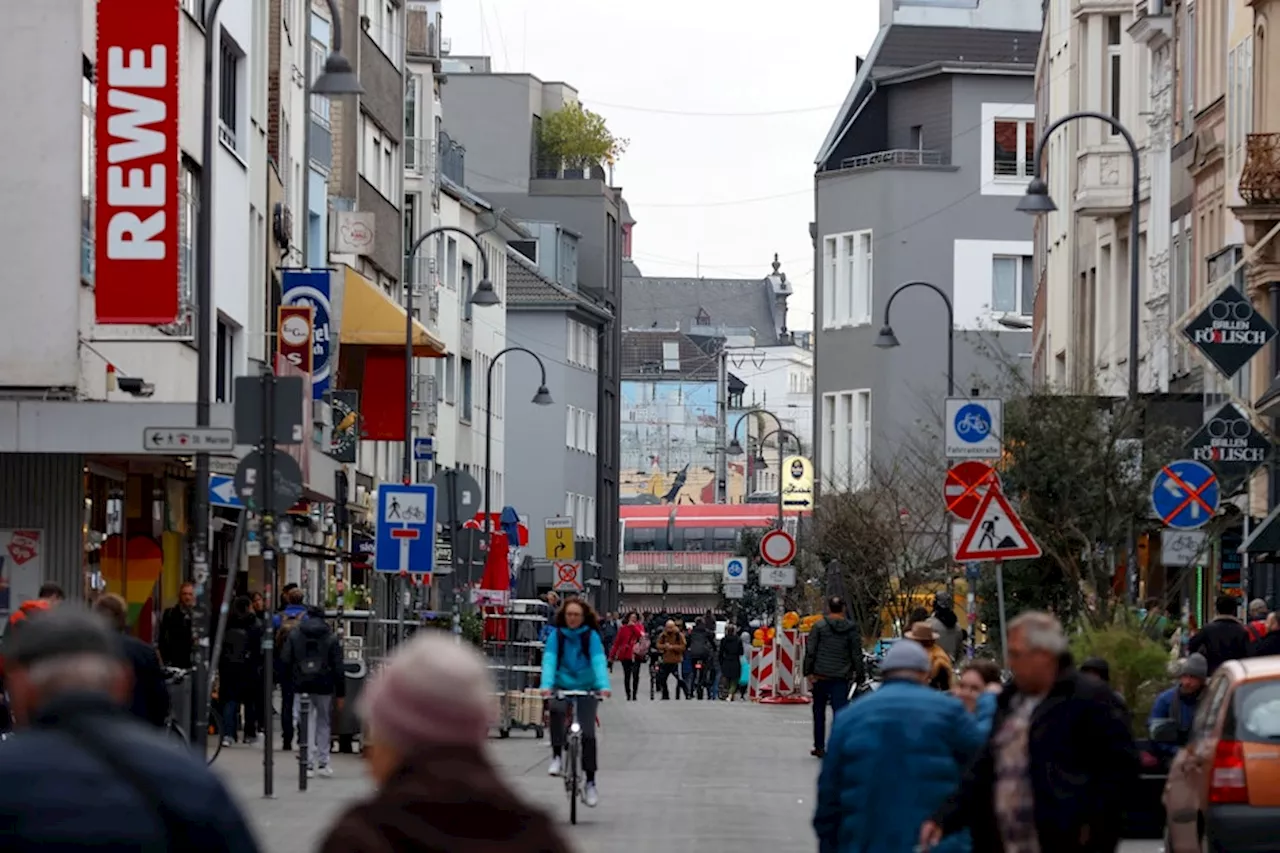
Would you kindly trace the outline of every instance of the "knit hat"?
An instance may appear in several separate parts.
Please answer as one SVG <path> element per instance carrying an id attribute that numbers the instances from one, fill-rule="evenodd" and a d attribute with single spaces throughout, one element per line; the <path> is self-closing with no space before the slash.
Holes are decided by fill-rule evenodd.
<path id="1" fill-rule="evenodd" d="M 1080 672 L 1093 674 L 1105 682 L 1109 682 L 1110 678 L 1110 672 L 1109 663 L 1104 659 L 1100 657 L 1091 657 L 1082 662 L 1079 667 Z"/>
<path id="2" fill-rule="evenodd" d="M 894 671 L 907 671 L 927 674 L 930 670 L 929 655 L 921 645 L 913 640 L 904 638 L 894 642 L 883 656 L 879 668 L 882 673 L 888 674 Z"/>
<path id="3" fill-rule="evenodd" d="M 1193 653 L 1185 659 L 1180 671 L 1180 675 L 1204 679 L 1208 677 L 1208 665 L 1207 660 L 1201 653 Z"/>
<path id="4" fill-rule="evenodd" d="M 386 742 L 405 754 L 435 745 L 482 744 L 487 738 L 493 712 L 493 684 L 483 660 L 470 646 L 461 644 L 450 634 L 429 630 L 420 633 L 395 652 L 384 668 L 374 676 L 359 698 L 359 713 L 370 727 L 372 743 Z"/>

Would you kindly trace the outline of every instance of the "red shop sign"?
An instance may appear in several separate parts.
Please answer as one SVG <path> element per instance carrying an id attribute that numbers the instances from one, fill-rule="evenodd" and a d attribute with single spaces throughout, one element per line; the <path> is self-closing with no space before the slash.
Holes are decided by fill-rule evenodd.
<path id="1" fill-rule="evenodd" d="M 97 0 L 97 59 L 95 272 L 96 322 L 100 324 L 132 324 L 159 325 L 173 323 L 178 317 L 178 205 L 179 190 L 178 81 L 179 0 Z"/>

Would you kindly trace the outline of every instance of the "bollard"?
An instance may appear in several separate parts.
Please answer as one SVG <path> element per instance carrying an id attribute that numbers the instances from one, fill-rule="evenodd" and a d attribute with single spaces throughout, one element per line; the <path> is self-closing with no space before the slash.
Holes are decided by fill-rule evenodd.
<path id="1" fill-rule="evenodd" d="M 299 709 L 297 724 L 297 733 L 299 744 L 298 759 L 299 785 L 298 789 L 305 792 L 307 788 L 307 774 L 309 758 L 309 751 L 314 740 L 314 735 L 310 728 L 310 696 L 305 693 L 297 693 L 295 698 Z"/>

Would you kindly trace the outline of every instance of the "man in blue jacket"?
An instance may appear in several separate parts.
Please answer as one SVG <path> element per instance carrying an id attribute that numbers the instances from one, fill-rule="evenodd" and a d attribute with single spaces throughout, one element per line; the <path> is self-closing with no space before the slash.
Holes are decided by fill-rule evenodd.
<path id="1" fill-rule="evenodd" d="M 1179 735 L 1177 744 L 1153 743 L 1154 748 L 1171 757 L 1177 750 L 1179 745 L 1187 742 L 1200 697 L 1203 693 L 1208 674 L 1208 661 L 1203 655 L 1196 653 L 1186 658 L 1180 670 L 1178 683 L 1160 694 L 1155 700 L 1148 721 L 1149 728 L 1162 719 L 1172 719 L 1177 723 Z"/>
<path id="2" fill-rule="evenodd" d="M 931 667 L 929 657 L 921 645 L 906 638 L 894 643 L 881 661 L 882 688 L 848 705 L 835 719 L 819 778 L 817 804 L 813 822 L 821 853 L 865 853 L 914 850 L 921 825 L 960 784 L 965 766 L 980 749 L 984 738 L 973 718 L 958 699 L 925 686 Z M 967 835 L 948 838 L 935 850 L 962 851 L 969 849 Z"/>

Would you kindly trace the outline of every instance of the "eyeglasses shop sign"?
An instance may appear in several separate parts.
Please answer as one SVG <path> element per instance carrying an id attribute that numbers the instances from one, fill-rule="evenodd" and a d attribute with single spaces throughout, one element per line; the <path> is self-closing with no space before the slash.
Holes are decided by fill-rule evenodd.
<path id="1" fill-rule="evenodd" d="M 1192 459 L 1212 466 L 1227 488 L 1240 483 L 1268 460 L 1272 449 L 1271 440 L 1253 425 L 1246 415 L 1233 404 L 1228 403 L 1216 412 L 1213 416 L 1186 444 Z"/>
<path id="2" fill-rule="evenodd" d="M 1212 302 L 1183 329 L 1183 334 L 1228 378 L 1233 377 L 1254 355 L 1277 335 L 1277 330 L 1269 321 L 1255 311 L 1251 302 L 1235 286 L 1227 285 Z"/>

